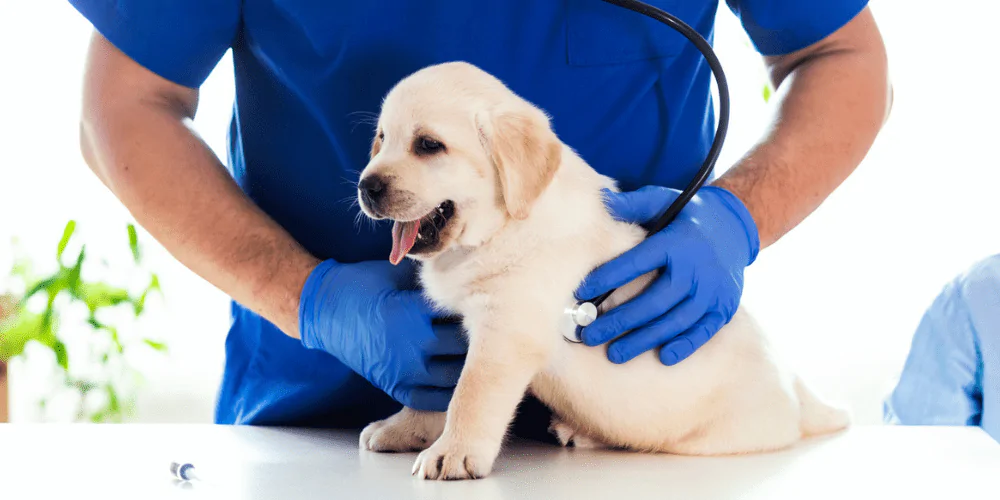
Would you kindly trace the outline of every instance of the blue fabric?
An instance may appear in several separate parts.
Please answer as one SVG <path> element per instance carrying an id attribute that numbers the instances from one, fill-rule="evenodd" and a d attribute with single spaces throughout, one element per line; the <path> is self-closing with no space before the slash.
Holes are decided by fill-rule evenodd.
<path id="1" fill-rule="evenodd" d="M 908 425 L 941 425 L 980 426 L 996 440 L 1000 442 L 1000 253 L 978 262 L 946 285 L 925 313 L 913 337 L 910 351 L 897 384 L 883 405 L 886 423 Z"/>
<path id="2" fill-rule="evenodd" d="M 200 86 L 228 46 L 233 52 L 237 95 L 230 135 L 229 169 L 247 195 L 318 258 L 348 263 L 388 258 L 390 247 L 389 225 L 355 224 L 356 209 L 351 206 L 358 171 L 365 166 L 373 130 L 367 122 L 392 84 L 426 65 L 462 59 L 482 67 L 552 115 L 556 133 L 601 172 L 617 177 L 626 191 L 650 184 L 678 188 L 687 184 L 704 158 L 715 132 L 710 70 L 697 50 L 669 28 L 597 0 L 538 1 L 534 0 L 429 0 L 418 2 L 398 0 L 69 0 L 105 37 L 144 67 L 180 85 Z M 306 349 L 239 304 L 234 304 L 224 377 L 216 416 L 220 423 L 291 423 L 299 425 L 345 425 L 388 413 L 399 406 L 331 355 Z M 733 2 L 757 44 L 771 51 L 793 51 L 844 24 L 863 8 L 864 0 L 805 2 L 797 0 Z M 653 4 L 682 18 L 710 40 L 719 0 L 651 0 Z"/>
<path id="3" fill-rule="evenodd" d="M 756 49 L 763 55 L 778 55 L 793 52 L 814 44 L 841 27 L 863 9 L 867 4 L 866 0 L 833 1 L 829 0 L 726 0 L 728 7 L 736 14 Z"/>

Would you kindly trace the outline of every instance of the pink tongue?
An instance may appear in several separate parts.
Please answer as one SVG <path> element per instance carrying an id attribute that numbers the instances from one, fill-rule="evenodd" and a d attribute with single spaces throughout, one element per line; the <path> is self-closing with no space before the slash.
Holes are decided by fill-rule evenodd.
<path id="1" fill-rule="evenodd" d="M 389 260 L 394 265 L 398 265 L 413 247 L 420 228 L 420 219 L 415 221 L 403 222 L 395 221 L 392 230 L 392 247 Z"/>

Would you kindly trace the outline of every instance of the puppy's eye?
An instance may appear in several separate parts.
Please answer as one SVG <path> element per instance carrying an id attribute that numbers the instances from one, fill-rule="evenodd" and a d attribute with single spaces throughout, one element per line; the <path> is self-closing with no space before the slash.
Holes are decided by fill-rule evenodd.
<path id="1" fill-rule="evenodd" d="M 384 141 L 384 133 L 383 131 L 379 131 L 378 134 L 378 138 L 380 141 Z"/>
<path id="2" fill-rule="evenodd" d="M 414 148 L 417 155 L 433 155 L 445 151 L 445 146 L 440 142 L 432 138 L 426 136 L 422 136 L 415 139 Z"/>

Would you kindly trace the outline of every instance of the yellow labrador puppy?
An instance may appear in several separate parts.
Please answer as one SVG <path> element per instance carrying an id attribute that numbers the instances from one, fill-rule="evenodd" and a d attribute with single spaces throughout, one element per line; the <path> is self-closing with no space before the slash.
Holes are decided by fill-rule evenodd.
<path id="1" fill-rule="evenodd" d="M 481 478 L 490 472 L 517 406 L 528 389 L 558 415 L 550 428 L 564 445 L 620 447 L 642 451 L 703 455 L 761 452 L 790 446 L 805 436 L 839 431 L 850 423 L 846 412 L 821 402 L 794 374 L 783 369 L 775 360 L 760 329 L 742 308 L 714 338 L 683 362 L 668 368 L 651 351 L 621 366 L 609 362 L 603 349 L 563 341 L 564 311 L 574 304 L 574 291 L 590 271 L 636 245 L 645 236 L 642 228 L 613 220 L 603 205 L 601 188 L 615 189 L 615 181 L 597 173 L 556 136 L 545 113 L 508 89 L 500 80 L 469 64 L 454 62 L 428 67 L 404 79 L 389 92 L 383 104 L 369 164 L 362 173 L 359 196 L 363 212 L 373 219 L 393 219 L 391 262 L 398 263 L 406 256 L 423 262 L 420 279 L 430 299 L 441 308 L 462 316 L 471 348 L 447 414 L 406 409 L 363 430 L 360 446 L 375 451 L 421 450 L 412 472 L 425 479 Z M 642 290 L 654 276 L 649 274 L 622 288 L 604 304 L 604 309 L 623 303 Z"/>

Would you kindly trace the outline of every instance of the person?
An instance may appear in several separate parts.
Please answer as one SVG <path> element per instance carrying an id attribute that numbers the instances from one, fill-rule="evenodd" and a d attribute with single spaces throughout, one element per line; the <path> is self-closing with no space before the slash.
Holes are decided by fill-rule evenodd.
<path id="1" fill-rule="evenodd" d="M 924 313 L 912 339 L 910 349 L 897 383 L 882 405 L 885 423 L 896 425 L 926 425 L 979 426 L 995 440 L 1000 441 L 1000 253 L 978 261 L 946 284 Z"/>
<path id="2" fill-rule="evenodd" d="M 453 319 L 440 316 L 422 299 L 411 262 L 394 268 L 388 261 L 391 239 L 387 225 L 357 224 L 356 174 L 367 162 L 374 130 L 363 125 L 378 113 L 381 99 L 395 83 L 424 66 L 460 59 L 480 67 L 550 114 L 558 135 L 596 169 L 619 180 L 623 193 L 609 198 L 609 210 L 622 219 L 642 222 L 672 202 L 701 165 L 716 132 L 710 70 L 695 47 L 665 25 L 600 0 L 408 1 L 219 0 L 69 0 L 94 27 L 84 83 L 81 137 L 84 160 L 148 232 L 182 263 L 233 298 L 224 372 L 217 399 L 216 422 L 230 424 L 356 427 L 391 414 L 403 404 L 418 410 L 446 410 L 468 347 Z M 777 116 L 759 144 L 697 196 L 653 245 L 645 244 L 595 270 L 578 291 L 581 300 L 656 267 L 669 270 L 647 292 L 582 330 L 585 344 L 607 349 L 610 361 L 623 364 L 642 352 L 655 351 L 666 365 L 681 362 L 728 321 L 741 296 L 744 270 L 758 254 L 807 217 L 855 168 L 873 143 L 887 115 L 891 96 L 885 49 L 866 0 L 728 0 L 764 60 L 776 89 Z M 198 104 L 198 88 L 229 49 L 232 53 L 236 88 L 227 164 L 223 165 L 189 126 Z M 670 10 L 711 40 L 717 1 L 666 2 Z"/>

